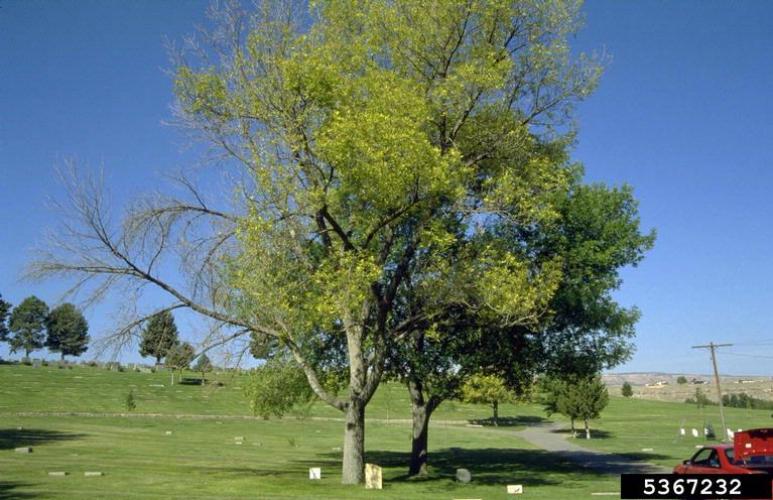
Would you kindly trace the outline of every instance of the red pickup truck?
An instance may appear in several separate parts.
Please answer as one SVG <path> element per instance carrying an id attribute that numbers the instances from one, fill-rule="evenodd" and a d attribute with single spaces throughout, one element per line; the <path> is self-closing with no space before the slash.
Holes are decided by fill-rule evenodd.
<path id="1" fill-rule="evenodd" d="M 754 429 L 735 433 L 733 444 L 707 445 L 696 452 L 692 457 L 674 468 L 674 474 L 773 474 L 773 428 L 765 428 L 763 429 Z"/>

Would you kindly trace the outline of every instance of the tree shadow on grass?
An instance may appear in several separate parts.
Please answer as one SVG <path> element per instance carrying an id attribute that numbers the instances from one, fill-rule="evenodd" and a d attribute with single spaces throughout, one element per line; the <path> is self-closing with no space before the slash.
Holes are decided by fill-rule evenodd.
<path id="1" fill-rule="evenodd" d="M 454 478 L 457 467 L 471 470 L 475 484 L 497 485 L 527 478 L 530 485 L 559 485 L 564 478 L 554 476 L 565 474 L 587 475 L 589 479 L 600 477 L 597 472 L 580 468 L 573 462 L 558 455 L 542 450 L 522 449 L 486 448 L 476 449 L 448 448 L 430 452 L 429 460 L 431 474 L 423 478 L 413 478 L 407 475 L 409 453 L 393 451 L 366 451 L 366 463 L 373 463 L 385 468 L 385 479 L 391 482 L 420 481 L 447 481 Z M 316 461 L 306 460 L 293 462 L 305 466 L 341 467 L 340 454 L 333 459 L 332 454 L 324 453 Z M 454 487 L 454 483 L 450 483 L 450 487 Z"/>
<path id="2" fill-rule="evenodd" d="M 603 430 L 591 429 L 591 435 L 592 439 L 605 439 L 614 438 L 615 434 L 608 431 Z M 584 428 L 577 428 L 576 431 L 577 436 L 576 438 L 577 444 L 582 444 L 582 441 L 585 441 L 585 432 Z M 557 434 L 571 434 L 571 428 L 552 429 L 550 432 Z"/>
<path id="3" fill-rule="evenodd" d="M 498 417 L 496 424 L 495 423 L 493 417 L 491 417 L 484 419 L 476 419 L 468 420 L 469 423 L 475 425 L 492 426 L 507 427 L 531 425 L 548 422 L 546 418 L 538 416 L 530 416 L 503 417 Z"/>
<path id="4" fill-rule="evenodd" d="M 21 430 L 13 429 L 0 429 L 0 450 L 4 450 L 27 446 L 35 446 L 44 444 L 50 442 L 80 439 L 84 438 L 86 434 L 79 434 L 40 429 L 27 429 L 25 428 Z"/>
<path id="5" fill-rule="evenodd" d="M 32 486 L 31 484 L 5 481 L 0 481 L 0 499 L 11 499 L 34 498 L 36 495 L 15 491 L 19 488 Z"/>

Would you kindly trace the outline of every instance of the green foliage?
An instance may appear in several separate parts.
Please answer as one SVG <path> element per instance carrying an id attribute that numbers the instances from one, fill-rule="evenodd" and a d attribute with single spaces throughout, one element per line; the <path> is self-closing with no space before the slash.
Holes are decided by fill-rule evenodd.
<path id="1" fill-rule="evenodd" d="M 73 304 L 65 303 L 51 310 L 46 322 L 47 332 L 46 346 L 51 352 L 60 352 L 63 359 L 65 355 L 79 356 L 88 350 L 89 337 L 88 332 L 88 324 L 80 311 Z"/>
<path id="2" fill-rule="evenodd" d="M 210 360 L 206 354 L 203 354 L 198 357 L 197 361 L 193 367 L 194 371 L 204 374 L 204 373 L 209 372 L 213 370 L 213 366 Z"/>
<path id="3" fill-rule="evenodd" d="M 280 418 L 297 405 L 311 401 L 313 394 L 307 382 L 303 372 L 294 362 L 272 359 L 251 371 L 249 382 L 245 386 L 245 394 L 248 399 L 253 414 L 267 419 L 272 415 Z"/>
<path id="4" fill-rule="evenodd" d="M 598 375 L 581 377 L 571 376 L 564 379 L 552 378 L 543 380 L 541 387 L 543 393 L 541 401 L 544 409 L 548 415 L 558 413 L 568 417 L 572 420 L 579 419 L 587 420 L 598 418 L 602 410 L 607 406 L 609 399 L 608 391 Z"/>
<path id="5" fill-rule="evenodd" d="M 136 403 L 134 394 L 133 390 L 130 390 L 127 395 L 125 402 L 125 407 L 128 412 L 131 412 L 136 409 Z"/>
<path id="6" fill-rule="evenodd" d="M 726 394 L 722 396 L 723 406 L 738 408 L 754 409 L 773 410 L 773 401 L 757 398 L 743 392 L 741 393 Z"/>
<path id="7" fill-rule="evenodd" d="M 464 384 L 461 389 L 462 399 L 466 402 L 476 404 L 486 404 L 491 406 L 493 410 L 493 420 L 496 426 L 498 422 L 498 409 L 500 404 L 515 401 L 515 394 L 505 385 L 505 381 L 502 378 L 495 375 L 479 374 L 473 374 Z"/>
<path id="8" fill-rule="evenodd" d="M 171 368 L 181 370 L 188 368 L 195 355 L 195 351 L 191 344 L 184 342 L 176 345 L 169 349 L 166 354 L 165 364 Z"/>
<path id="9" fill-rule="evenodd" d="M 8 340 L 9 346 L 12 354 L 21 349 L 25 352 L 25 357 L 29 357 L 30 352 L 40 349 L 44 346 L 44 333 L 49 310 L 47 305 L 41 300 L 34 296 L 30 296 L 17 306 L 13 310 L 10 317 L 9 328 L 11 335 Z"/>
<path id="10" fill-rule="evenodd" d="M 686 384 L 688 381 L 686 377 L 680 375 L 676 380 L 677 384 L 682 385 Z"/>
<path id="11" fill-rule="evenodd" d="M 627 382 L 624 382 L 622 386 L 621 391 L 622 396 L 627 397 L 631 397 L 633 394 L 633 389 L 630 383 L 626 381 Z"/>
<path id="12" fill-rule="evenodd" d="M 715 405 L 716 403 L 712 401 L 708 398 L 700 387 L 695 389 L 694 396 L 685 400 L 685 403 L 691 404 L 695 404 L 699 409 L 704 407 L 708 405 Z"/>
<path id="13" fill-rule="evenodd" d="M 7 321 L 12 308 L 12 305 L 8 302 L 2 299 L 2 295 L 0 295 L 0 342 L 6 342 L 8 338 L 9 331 Z"/>
<path id="14" fill-rule="evenodd" d="M 165 357 L 170 349 L 179 343 L 178 332 L 172 313 L 169 311 L 163 311 L 154 315 L 148 320 L 142 333 L 142 337 L 140 345 L 140 356 L 152 356 L 156 358 L 156 364 L 159 364 L 161 359 Z"/>

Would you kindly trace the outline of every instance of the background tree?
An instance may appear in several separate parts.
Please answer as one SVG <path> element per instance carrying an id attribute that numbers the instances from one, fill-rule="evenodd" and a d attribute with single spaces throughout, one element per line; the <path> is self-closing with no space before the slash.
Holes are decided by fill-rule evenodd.
<path id="1" fill-rule="evenodd" d="M 200 373 L 201 377 L 202 385 L 206 383 L 205 374 L 213 370 L 213 367 L 210 360 L 206 354 L 201 354 L 198 358 L 193 368 L 193 370 Z"/>
<path id="2" fill-rule="evenodd" d="M 686 384 L 688 381 L 686 377 L 681 375 L 676 379 L 677 384 L 682 385 Z"/>
<path id="3" fill-rule="evenodd" d="M 178 331 L 174 319 L 174 317 L 170 311 L 162 311 L 151 316 L 147 322 L 142 333 L 139 352 L 141 356 L 152 356 L 156 358 L 156 365 L 161 364 L 161 359 L 165 357 L 171 348 L 179 344 Z"/>
<path id="4" fill-rule="evenodd" d="M 245 387 L 245 393 L 248 399 L 253 414 L 267 419 L 272 415 L 280 418 L 295 406 L 310 401 L 314 396 L 314 392 L 310 389 L 303 371 L 293 361 L 274 358 L 251 371 L 249 383 Z"/>
<path id="5" fill-rule="evenodd" d="M 8 341 L 12 354 L 20 349 L 25 351 L 25 357 L 29 357 L 30 353 L 43 347 L 45 338 L 44 333 L 49 310 L 47 305 L 41 300 L 34 296 L 30 296 L 22 301 L 18 306 L 14 308 L 10 316 L 9 327 L 11 334 Z"/>
<path id="6" fill-rule="evenodd" d="M 622 396 L 629 398 L 633 395 L 633 389 L 630 383 L 626 381 L 627 382 L 624 382 L 622 386 L 621 391 Z"/>
<path id="7" fill-rule="evenodd" d="M 547 414 L 559 413 L 569 418 L 571 427 L 572 436 L 576 437 L 575 420 L 582 419 L 584 423 L 586 438 L 590 440 L 589 420 L 597 418 L 608 403 L 609 398 L 608 392 L 599 375 L 590 376 L 576 376 L 572 375 L 562 378 L 550 378 L 543 381 L 542 388 L 543 392 L 542 403 Z"/>
<path id="8" fill-rule="evenodd" d="M 8 302 L 3 300 L 0 294 L 0 342 L 8 342 L 8 337 L 9 331 L 7 321 L 12 308 L 12 305 Z"/>
<path id="9" fill-rule="evenodd" d="M 443 283 L 419 287 L 420 273 L 403 286 L 413 288 L 400 297 L 398 311 L 406 311 L 406 316 L 419 317 L 418 310 L 431 320 L 413 321 L 407 341 L 391 348 L 389 360 L 390 374 L 407 385 L 412 404 L 413 434 L 409 475 L 426 473 L 428 424 L 432 413 L 442 401 L 460 397 L 461 383 L 482 367 L 503 377 L 514 392 L 523 392 L 537 373 L 585 376 L 613 367 L 629 358 L 638 311 L 621 307 L 612 299 L 611 292 L 620 286 L 619 270 L 637 264 L 654 242 L 654 233 L 645 234 L 641 232 L 636 201 L 629 188 L 607 188 L 600 185 L 586 186 L 581 184 L 581 171 L 575 167 L 564 167 L 572 170 L 572 180 L 563 193 L 555 193 L 554 201 L 543 209 L 554 211 L 557 215 L 523 228 L 499 228 L 498 237 L 512 248 L 520 248 L 525 262 L 536 269 L 551 261 L 561 262 L 562 271 L 557 284 L 550 286 L 531 284 L 527 281 L 509 285 L 511 296 L 524 298 L 519 321 L 497 323 L 491 315 L 476 317 L 474 311 L 462 310 L 442 301 Z M 452 266 L 454 258 L 463 258 L 452 254 L 445 256 L 447 265 Z"/>
<path id="10" fill-rule="evenodd" d="M 190 193 L 183 199 L 161 196 L 139 201 L 118 228 L 111 225 L 100 190 L 87 181 L 70 182 L 72 207 L 81 224 L 69 219 L 52 254 L 44 255 L 35 267 L 37 275 L 70 275 L 99 295 L 117 287 L 136 291 L 151 283 L 171 297 L 164 310 L 187 308 L 211 318 L 222 329 L 205 343 L 207 347 L 248 337 L 272 337 L 283 352 L 290 352 L 318 397 L 344 414 L 343 483 L 363 481 L 365 409 L 380 382 L 389 345 L 406 342 L 419 325 L 443 311 L 461 308 L 479 324 L 489 316 L 502 331 L 545 309 L 549 293 L 519 295 L 511 291 L 555 288 L 561 262 L 549 259 L 535 266 L 514 246 L 500 243 L 500 234 L 551 219 L 556 211 L 542 209 L 566 188 L 569 175 L 559 150 L 571 142 L 571 106 L 593 89 L 600 69 L 591 59 L 573 57 L 567 41 L 578 25 L 578 2 L 437 2 L 431 10 L 415 2 L 312 2 L 310 13 L 297 9 L 302 2 L 265 2 L 245 17 L 236 2 L 220 12 L 219 23 L 202 45 L 212 48 L 180 58 L 175 81 L 180 123 L 228 157 L 217 165 L 237 166 L 239 183 L 212 204 L 185 179 L 181 184 Z M 330 363 L 318 362 L 316 346 L 328 339 L 342 339 L 348 371 L 347 390 L 335 395 L 321 381 Z M 414 275 L 425 290 L 440 283 L 444 307 L 411 308 L 410 287 Z M 188 280 L 164 279 L 161 259 L 180 257 Z M 125 343 L 149 317 L 144 315 L 119 328 L 113 339 Z"/>
<path id="11" fill-rule="evenodd" d="M 88 323 L 80 311 L 73 304 L 65 303 L 50 311 L 46 323 L 47 332 L 46 347 L 53 352 L 60 352 L 62 361 L 66 355 L 79 356 L 88 350 L 89 337 L 88 332 Z"/>
<path id="12" fill-rule="evenodd" d="M 492 420 L 494 425 L 498 425 L 498 410 L 500 404 L 514 401 L 514 394 L 506 386 L 502 378 L 495 375 L 476 374 L 468 379 L 466 383 L 462 386 L 462 399 L 466 402 L 476 404 L 486 404 L 492 407 L 493 412 L 493 416 Z"/>
<path id="13" fill-rule="evenodd" d="M 179 370 L 180 374 L 180 380 L 182 380 L 182 371 L 188 368 L 195 355 L 194 349 L 190 343 L 184 342 L 183 343 L 179 343 L 171 347 L 166 354 L 165 364 L 169 367 L 172 374 L 172 384 L 174 384 L 174 380 L 173 376 L 174 370 Z"/>

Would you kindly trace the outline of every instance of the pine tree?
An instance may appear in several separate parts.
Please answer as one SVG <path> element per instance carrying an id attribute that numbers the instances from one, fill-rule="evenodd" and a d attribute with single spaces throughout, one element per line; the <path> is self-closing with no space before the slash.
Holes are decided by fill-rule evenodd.
<path id="1" fill-rule="evenodd" d="M 8 340 L 11 352 L 14 353 L 19 350 L 24 350 L 25 357 L 29 357 L 30 353 L 43 347 L 45 338 L 44 333 L 46 325 L 46 320 L 49 310 L 46 303 L 34 296 L 30 296 L 15 308 L 13 310 L 10 317 L 9 328 L 11 335 Z"/>

